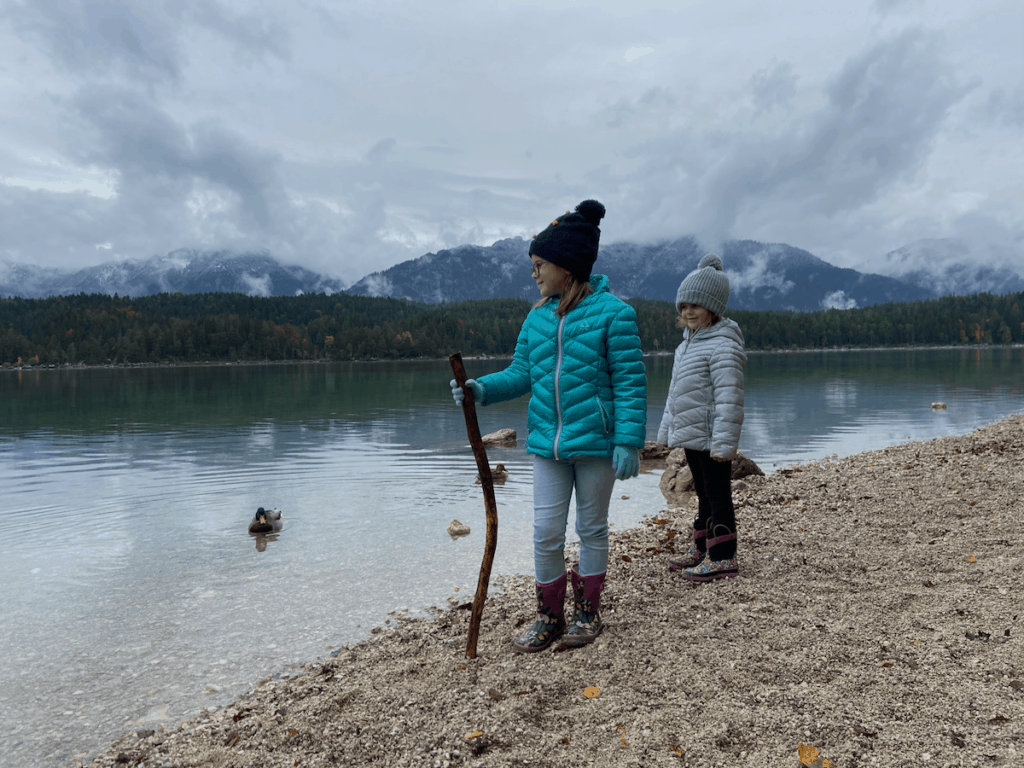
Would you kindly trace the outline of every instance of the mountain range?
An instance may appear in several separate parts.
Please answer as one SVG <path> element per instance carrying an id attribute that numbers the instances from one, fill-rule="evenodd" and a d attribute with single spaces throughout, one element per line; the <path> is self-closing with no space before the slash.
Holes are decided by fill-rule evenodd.
<path id="1" fill-rule="evenodd" d="M 236 292 L 259 296 L 292 295 L 303 293 L 336 293 L 342 290 L 343 282 L 294 265 L 284 265 L 266 253 L 205 252 L 180 249 L 165 255 L 142 260 L 113 261 L 75 271 L 44 268 L 13 262 L 0 262 L 0 296 L 17 296 L 31 298 L 82 293 L 99 293 L 138 296 L 166 293 Z"/>
<path id="2" fill-rule="evenodd" d="M 766 244 L 746 239 L 725 242 L 721 255 L 732 287 L 728 306 L 739 309 L 812 311 L 827 308 L 850 308 L 882 303 L 921 300 L 956 293 L 1024 291 L 1024 277 L 1007 268 L 994 269 L 962 255 L 959 241 L 922 241 L 905 251 L 889 253 L 887 264 L 895 270 L 908 266 L 897 278 L 836 267 L 804 250 L 785 244 Z M 345 289 L 350 294 L 399 297 L 430 303 L 504 297 L 536 298 L 536 288 L 527 266 L 529 241 L 519 238 L 500 240 L 489 247 L 468 245 L 428 254 L 367 276 Z M 602 246 L 594 271 L 608 275 L 612 291 L 620 296 L 674 301 L 679 284 L 697 266 L 705 251 L 693 237 L 646 244 L 620 242 Z M 926 268 L 929 253 L 941 252 L 942 271 L 932 272 Z"/>
<path id="3" fill-rule="evenodd" d="M 511 237 L 487 246 L 467 245 L 427 254 L 365 277 L 346 288 L 342 282 L 298 266 L 282 264 L 267 253 L 204 252 L 184 249 L 145 260 L 115 261 L 74 271 L 0 262 L 0 296 L 41 297 L 85 292 L 138 296 L 164 292 L 236 292 L 262 296 L 344 292 L 357 295 L 392 297 L 431 303 L 510 297 L 535 300 L 537 291 L 528 269 L 528 240 Z M 886 255 L 886 276 L 837 267 L 798 248 L 784 244 L 766 244 L 748 240 L 726 241 L 721 252 L 731 284 L 729 307 L 754 310 L 772 309 L 805 311 L 927 299 L 954 293 L 1006 293 L 1024 290 L 1024 277 L 1008 267 L 989 267 L 972 258 L 967 246 L 956 240 L 922 240 Z M 595 271 L 608 275 L 613 292 L 621 296 L 673 301 L 680 281 L 695 268 L 705 252 L 693 237 L 685 237 L 653 243 L 618 242 L 602 246 Z"/>

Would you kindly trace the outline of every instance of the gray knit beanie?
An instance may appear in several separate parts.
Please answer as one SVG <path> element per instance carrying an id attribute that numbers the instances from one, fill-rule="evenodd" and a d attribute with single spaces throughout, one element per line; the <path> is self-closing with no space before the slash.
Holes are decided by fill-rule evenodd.
<path id="1" fill-rule="evenodd" d="M 683 303 L 694 304 L 705 308 L 717 315 L 724 315 L 730 291 L 729 280 L 723 270 L 723 263 L 718 255 L 711 253 L 704 256 L 699 263 L 698 268 L 692 272 L 682 281 L 677 292 L 676 307 Z"/>

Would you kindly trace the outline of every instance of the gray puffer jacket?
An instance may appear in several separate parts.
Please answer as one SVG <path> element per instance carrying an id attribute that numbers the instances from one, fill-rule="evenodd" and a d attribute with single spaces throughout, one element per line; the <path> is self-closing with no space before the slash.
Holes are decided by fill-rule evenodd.
<path id="1" fill-rule="evenodd" d="M 684 340 L 675 351 L 672 375 L 665 410 L 658 433 L 658 443 L 710 452 L 712 456 L 723 459 L 733 459 L 737 452 L 744 412 L 744 368 L 746 359 L 742 332 L 734 321 L 723 318 L 712 326 L 693 331 L 684 330 Z"/>

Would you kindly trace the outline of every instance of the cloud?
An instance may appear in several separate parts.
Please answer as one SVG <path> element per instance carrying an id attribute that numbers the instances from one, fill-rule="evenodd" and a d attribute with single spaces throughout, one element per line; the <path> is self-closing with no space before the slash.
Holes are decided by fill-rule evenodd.
<path id="1" fill-rule="evenodd" d="M 630 62 L 654 52 L 655 49 L 650 47 L 633 47 L 626 50 L 622 57 L 628 62 Z"/>
<path id="2" fill-rule="evenodd" d="M 759 111 L 770 111 L 776 107 L 788 105 L 796 94 L 797 78 L 790 63 L 773 61 L 771 67 L 758 70 L 751 80 L 751 88 L 754 106 Z"/>
<path id="3" fill-rule="evenodd" d="M 729 237 L 791 243 L 836 263 L 862 268 L 896 247 L 926 237 L 1003 237 L 994 252 L 1020 256 L 1024 188 L 1021 184 L 1019 43 L 1008 30 L 1021 18 L 1020 6 L 1001 0 L 979 7 L 939 0 L 926 17 L 916 0 L 856 0 L 823 17 L 809 0 L 778 9 L 744 0 L 731 4 L 604 4 L 586 15 L 565 0 L 539 7 L 513 1 L 469 14 L 450 0 L 428 7 L 406 1 L 346 8 L 344 16 L 317 2 L 272 0 L 253 5 L 234 0 L 7 0 L 0 10 L 0 209 L 0 254 L 41 263 L 81 266 L 109 258 L 146 257 L 180 248 L 257 249 L 349 281 L 439 248 L 530 235 L 557 213 L 593 196 L 608 205 L 603 242 L 696 236 L 715 250 Z M 645 23 L 657 11 L 661 24 Z"/>
<path id="4" fill-rule="evenodd" d="M 383 162 L 386 158 L 394 149 L 397 143 L 394 138 L 387 138 L 379 141 L 366 153 L 365 158 L 366 162 L 374 164 Z"/>
<path id="5" fill-rule="evenodd" d="M 1011 90 L 1001 88 L 993 89 L 990 93 L 984 108 L 987 117 L 994 122 L 1003 124 L 1013 129 L 1024 129 L 1024 83 Z"/>
<path id="6" fill-rule="evenodd" d="M 234 13 L 213 0 L 152 0 L 142 3 L 111 0 L 14 0 L 0 13 L 18 33 L 39 43 L 53 62 L 75 78 L 110 77 L 153 84 L 163 82 L 179 83 L 190 60 L 189 41 L 198 29 L 229 42 L 240 57 L 253 61 L 269 56 L 287 57 L 290 39 L 282 25 L 271 17 L 254 12 Z"/>
<path id="7" fill-rule="evenodd" d="M 875 0 L 875 10 L 884 16 L 894 11 L 901 10 L 905 10 L 919 3 L 919 0 Z"/>
<path id="8" fill-rule="evenodd" d="M 712 130 L 698 131 L 691 125 L 637 147 L 636 153 L 646 160 L 629 181 L 633 196 L 631 221 L 644 225 L 629 229 L 629 236 L 641 236 L 644 229 L 664 234 L 672 227 L 696 233 L 710 240 L 739 236 L 766 239 L 758 235 L 780 221 L 834 220 L 870 204 L 900 182 L 912 178 L 922 168 L 952 109 L 969 91 L 944 53 L 941 37 L 919 30 L 910 30 L 877 43 L 847 61 L 827 83 L 822 104 L 815 110 L 783 121 L 771 130 L 748 128 L 738 119 Z M 784 82 L 786 66 L 778 65 L 759 80 L 763 83 Z"/>
<path id="9" fill-rule="evenodd" d="M 739 272 L 726 269 L 731 290 L 735 293 L 767 288 L 773 289 L 784 295 L 794 287 L 794 282 L 785 279 L 781 273 L 769 267 L 768 258 L 778 248 L 770 246 L 765 249 L 750 256 L 750 263 L 743 271 Z"/>
<path id="10" fill-rule="evenodd" d="M 851 309 L 857 307 L 857 301 L 851 297 L 847 297 L 844 291 L 838 290 L 829 293 L 824 296 L 820 304 L 823 309 L 828 309 L 832 308 L 841 309 Z"/>
<path id="11" fill-rule="evenodd" d="M 275 217 L 287 214 L 289 203 L 280 175 L 280 156 L 251 144 L 242 135 L 216 122 L 184 125 L 134 91 L 109 87 L 90 87 L 81 90 L 71 103 L 73 121 L 67 140 L 68 153 L 84 163 L 115 169 L 119 179 L 118 190 L 121 205 L 133 205 L 135 201 L 180 209 L 190 201 L 205 199 L 211 204 L 196 212 L 207 217 L 216 212 L 224 220 L 231 217 L 238 228 L 257 233 L 265 232 L 275 224 Z"/>
<path id="12" fill-rule="evenodd" d="M 247 288 L 246 295 L 255 296 L 261 296 L 265 297 L 271 295 L 271 279 L 268 273 L 260 277 L 243 273 L 240 277 Z"/>

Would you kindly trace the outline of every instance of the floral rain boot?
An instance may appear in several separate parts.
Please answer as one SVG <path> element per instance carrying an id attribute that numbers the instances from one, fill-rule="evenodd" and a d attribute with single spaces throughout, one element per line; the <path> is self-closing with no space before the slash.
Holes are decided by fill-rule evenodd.
<path id="1" fill-rule="evenodd" d="M 574 597 L 574 612 L 571 621 L 562 638 L 563 643 L 570 647 L 579 647 L 593 642 L 601 632 L 604 626 L 599 614 L 601 596 L 605 583 L 606 573 L 583 577 L 579 575 L 577 566 L 573 566 L 570 573 Z"/>
<path id="2" fill-rule="evenodd" d="M 669 571 L 676 571 L 697 566 L 705 559 L 706 553 L 706 529 L 693 529 L 693 539 L 691 544 L 687 551 L 680 557 L 669 560 Z"/>
<path id="3" fill-rule="evenodd" d="M 703 582 L 738 576 L 738 568 L 736 554 L 736 533 L 723 526 L 716 526 L 714 530 L 715 534 L 707 538 L 707 557 L 699 564 L 684 569 L 682 574 L 684 578 L 692 581 Z"/>
<path id="4" fill-rule="evenodd" d="M 566 627 L 563 606 L 566 593 L 567 579 L 564 572 L 559 578 L 547 583 L 536 582 L 536 590 L 538 617 L 536 622 L 523 634 L 512 641 L 513 651 L 519 653 L 534 653 L 542 651 L 547 648 L 562 635 Z"/>

